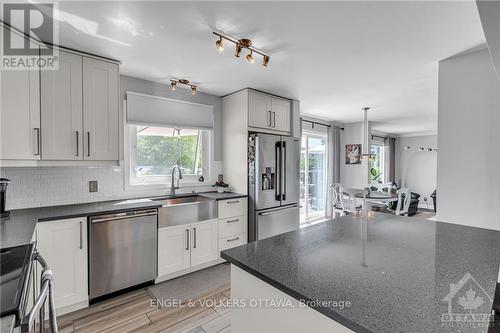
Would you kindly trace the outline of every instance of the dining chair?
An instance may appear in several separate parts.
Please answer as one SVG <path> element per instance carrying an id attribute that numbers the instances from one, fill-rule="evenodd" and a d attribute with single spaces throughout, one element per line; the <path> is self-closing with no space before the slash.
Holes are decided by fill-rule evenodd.
<path id="1" fill-rule="evenodd" d="M 348 195 L 348 198 L 347 203 L 344 203 L 345 209 L 346 212 L 351 213 L 355 213 L 359 210 L 365 207 L 366 207 L 366 200 L 367 190 L 365 189 L 354 189 L 348 188 L 350 189 L 344 189 L 343 192 L 344 193 Z M 360 195 L 363 199 L 363 204 L 360 206 L 356 205 L 356 197 Z"/>
<path id="2" fill-rule="evenodd" d="M 331 192 L 331 201 L 333 212 L 338 212 L 343 213 L 345 210 L 344 198 L 343 194 L 342 185 L 341 183 L 335 183 L 330 186 Z"/>
<path id="3" fill-rule="evenodd" d="M 398 198 L 397 205 L 395 212 L 395 215 L 408 215 L 408 212 L 411 200 L 411 192 L 409 188 L 402 188 L 397 191 Z"/>

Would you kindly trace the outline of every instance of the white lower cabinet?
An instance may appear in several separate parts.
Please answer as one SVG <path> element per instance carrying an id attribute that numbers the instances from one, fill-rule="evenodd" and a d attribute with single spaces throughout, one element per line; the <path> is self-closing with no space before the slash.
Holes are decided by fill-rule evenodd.
<path id="1" fill-rule="evenodd" d="M 190 267 L 190 260 L 189 237 L 190 231 L 189 226 L 179 226 L 177 227 L 172 227 L 160 229 L 158 231 L 158 276 L 164 276 Z"/>
<path id="2" fill-rule="evenodd" d="M 81 307 L 85 307 L 88 303 L 88 258 L 87 235 L 87 218 L 76 218 L 38 223 L 36 230 L 37 249 L 47 262 L 54 274 L 55 298 L 56 307 L 58 310 L 66 308 L 66 311 L 59 311 L 59 314 L 77 309 Z"/>
<path id="3" fill-rule="evenodd" d="M 195 266 L 203 264 L 211 261 L 217 259 L 218 255 L 217 247 L 218 247 L 217 241 L 218 239 L 217 224 L 217 220 L 212 220 L 200 223 L 193 225 L 191 229 L 192 233 L 191 262 L 191 266 Z"/>
<path id="4" fill-rule="evenodd" d="M 168 275 L 216 260 L 218 257 L 218 228 L 217 219 L 192 224 L 158 229 L 158 276 L 160 277 Z"/>

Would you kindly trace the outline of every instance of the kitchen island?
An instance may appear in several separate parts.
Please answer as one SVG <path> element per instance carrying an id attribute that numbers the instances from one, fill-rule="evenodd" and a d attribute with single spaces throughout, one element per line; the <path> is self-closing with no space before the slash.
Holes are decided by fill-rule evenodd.
<path id="1" fill-rule="evenodd" d="M 231 323 L 232 332 L 280 331 L 293 332 L 322 332 L 326 331 L 343 332 L 425 332 L 458 331 L 486 332 L 500 266 L 500 232 L 452 224 L 374 213 L 369 219 L 353 215 L 343 217 L 224 251 L 220 255 L 232 264 L 231 287 L 232 298 Z"/>

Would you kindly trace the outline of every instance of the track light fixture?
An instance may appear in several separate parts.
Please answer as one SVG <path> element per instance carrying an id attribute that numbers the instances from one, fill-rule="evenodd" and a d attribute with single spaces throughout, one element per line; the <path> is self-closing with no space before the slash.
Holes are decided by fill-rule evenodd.
<path id="1" fill-rule="evenodd" d="M 253 64 L 255 61 L 252 55 L 252 52 L 254 51 L 250 50 L 250 52 L 246 57 L 246 58 L 249 62 Z"/>
<path id="2" fill-rule="evenodd" d="M 172 90 L 175 91 L 178 83 L 179 84 L 186 85 L 191 87 L 191 94 L 194 95 L 196 94 L 197 90 L 197 85 L 190 83 L 190 81 L 186 79 L 170 79 L 171 83 L 170 85 Z"/>
<path id="3" fill-rule="evenodd" d="M 240 57 L 240 54 L 242 50 L 242 46 L 238 43 L 236 45 L 235 53 L 235 57 Z"/>
<path id="4" fill-rule="evenodd" d="M 270 58 L 269 56 L 263 56 L 262 66 L 265 67 L 267 67 L 269 62 Z"/>
<path id="5" fill-rule="evenodd" d="M 224 49 L 223 40 L 222 42 L 222 37 L 219 37 L 219 40 L 217 40 L 216 45 L 217 50 L 220 52 L 222 52 Z"/>
<path id="6" fill-rule="evenodd" d="M 235 44 L 235 51 L 234 55 L 239 58 L 241 53 L 244 48 L 249 50 L 251 52 L 245 57 L 250 63 L 254 63 L 256 59 L 252 56 L 254 52 L 262 56 L 263 57 L 262 64 L 263 67 L 268 67 L 269 62 L 270 60 L 270 56 L 252 46 L 252 41 L 249 39 L 238 39 L 216 32 L 212 33 L 220 38 L 216 42 L 216 47 L 218 51 L 222 52 L 224 48 L 223 44 L 223 40 L 231 42 Z"/>

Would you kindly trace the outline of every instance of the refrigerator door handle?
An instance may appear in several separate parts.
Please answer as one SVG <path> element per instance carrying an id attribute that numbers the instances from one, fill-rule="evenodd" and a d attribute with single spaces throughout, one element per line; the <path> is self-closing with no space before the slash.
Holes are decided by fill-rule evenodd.
<path id="1" fill-rule="evenodd" d="M 282 177 L 282 188 L 281 193 L 282 191 L 282 196 L 281 200 L 284 201 L 286 200 L 286 177 L 287 177 L 286 173 L 287 155 L 286 151 L 287 151 L 286 147 L 286 143 L 284 140 L 282 143 L 282 152 L 281 150 L 282 156 L 281 161 L 282 167 L 281 171 Z"/>
<path id="2" fill-rule="evenodd" d="M 276 183 L 277 183 L 275 191 L 275 197 L 277 201 L 281 201 L 281 197 L 282 177 L 282 171 L 281 150 L 281 141 L 277 141 L 279 142 L 276 142 L 275 150 L 276 160 Z"/>

